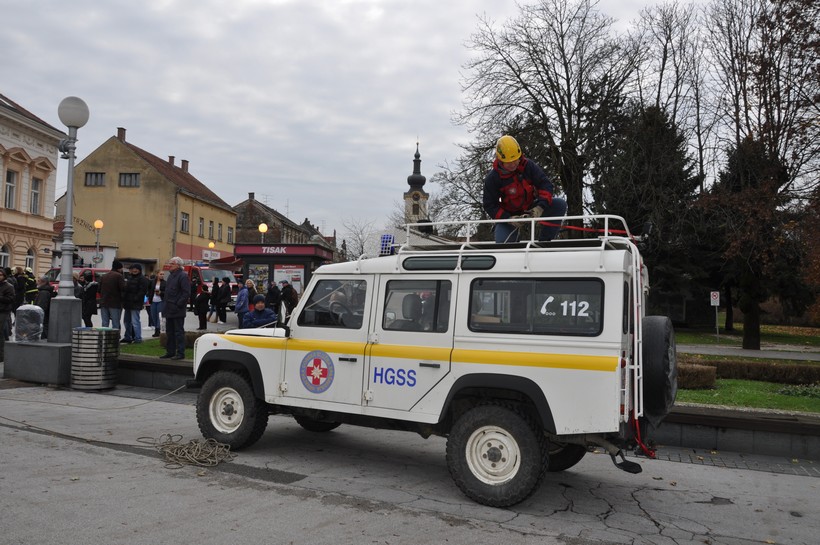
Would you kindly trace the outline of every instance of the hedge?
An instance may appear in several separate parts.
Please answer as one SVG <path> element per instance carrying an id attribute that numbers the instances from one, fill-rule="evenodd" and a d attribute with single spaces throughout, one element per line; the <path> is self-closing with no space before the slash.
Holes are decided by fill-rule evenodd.
<path id="1" fill-rule="evenodd" d="M 685 356 L 678 354 L 679 368 L 693 364 L 714 367 L 718 379 L 730 379 L 753 380 L 796 385 L 808 385 L 820 383 L 820 365 L 794 364 L 777 363 L 762 361 L 737 361 L 733 360 L 719 361 L 706 360 L 689 356 Z"/>

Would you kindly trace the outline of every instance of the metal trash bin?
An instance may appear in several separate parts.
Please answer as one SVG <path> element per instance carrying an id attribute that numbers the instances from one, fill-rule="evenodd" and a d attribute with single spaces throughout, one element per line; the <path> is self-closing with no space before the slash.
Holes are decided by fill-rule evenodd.
<path id="1" fill-rule="evenodd" d="M 94 390 L 115 388 L 117 380 L 117 369 L 119 354 L 119 331 L 115 329 L 78 327 L 72 330 L 72 349 L 70 383 L 70 388 L 85 390 Z"/>

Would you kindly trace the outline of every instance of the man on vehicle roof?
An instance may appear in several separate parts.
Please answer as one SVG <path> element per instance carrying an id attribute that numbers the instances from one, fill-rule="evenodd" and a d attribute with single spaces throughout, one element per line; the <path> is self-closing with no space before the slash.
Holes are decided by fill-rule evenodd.
<path id="1" fill-rule="evenodd" d="M 534 162 L 525 158 L 516 139 L 506 134 L 498 139 L 496 146 L 496 158 L 493 163 L 493 169 L 484 177 L 483 206 L 490 219 L 561 217 L 566 214 L 567 204 L 565 200 L 554 196 L 554 185 L 543 169 Z M 496 243 L 517 242 L 519 238 L 519 225 L 514 223 L 499 223 L 494 226 Z M 541 225 L 539 240 L 544 241 L 552 240 L 560 229 L 560 221 L 553 225 Z"/>

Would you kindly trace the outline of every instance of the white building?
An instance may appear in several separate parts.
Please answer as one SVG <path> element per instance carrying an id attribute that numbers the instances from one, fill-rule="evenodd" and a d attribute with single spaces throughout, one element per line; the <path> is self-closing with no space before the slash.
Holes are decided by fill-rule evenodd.
<path id="1" fill-rule="evenodd" d="M 66 135 L 0 93 L 0 267 L 31 267 L 38 276 L 43 274 L 50 268 L 54 233 L 54 207 L 59 143 Z"/>

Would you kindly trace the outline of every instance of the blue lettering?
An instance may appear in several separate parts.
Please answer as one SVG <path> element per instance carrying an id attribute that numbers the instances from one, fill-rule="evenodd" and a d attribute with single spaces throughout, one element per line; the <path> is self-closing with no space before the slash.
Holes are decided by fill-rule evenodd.
<path id="1" fill-rule="evenodd" d="M 373 382 L 390 385 L 414 387 L 417 383 L 416 376 L 416 371 L 412 370 L 375 367 L 373 369 Z"/>

